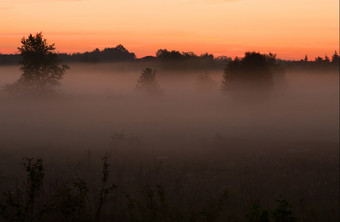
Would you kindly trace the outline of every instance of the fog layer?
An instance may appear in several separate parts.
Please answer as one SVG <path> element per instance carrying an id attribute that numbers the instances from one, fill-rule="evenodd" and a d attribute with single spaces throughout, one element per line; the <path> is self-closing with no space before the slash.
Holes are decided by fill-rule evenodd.
<path id="1" fill-rule="evenodd" d="M 212 138 L 218 135 L 231 139 L 254 141 L 254 147 L 246 147 L 250 149 L 257 148 L 256 141 L 263 141 L 276 144 L 294 142 L 317 142 L 338 143 L 338 76 L 334 73 L 308 73 L 287 71 L 284 82 L 274 82 L 273 90 L 268 97 L 256 100 L 251 99 L 239 101 L 221 90 L 222 69 L 209 72 L 216 84 L 209 90 L 201 91 L 197 86 L 197 77 L 201 72 L 188 73 L 157 71 L 157 78 L 161 92 L 155 96 L 136 91 L 136 82 L 143 68 L 124 64 L 72 64 L 60 87 L 61 96 L 52 98 L 17 98 L 1 95 L 0 106 L 0 145 L 10 150 L 17 149 L 22 151 L 40 149 L 51 151 L 55 150 L 94 149 L 105 149 L 112 133 L 123 130 L 158 146 L 153 149 L 166 149 L 177 150 L 194 149 L 194 144 Z M 0 85 L 15 81 L 20 74 L 19 66 L 5 66 L 0 68 Z"/>

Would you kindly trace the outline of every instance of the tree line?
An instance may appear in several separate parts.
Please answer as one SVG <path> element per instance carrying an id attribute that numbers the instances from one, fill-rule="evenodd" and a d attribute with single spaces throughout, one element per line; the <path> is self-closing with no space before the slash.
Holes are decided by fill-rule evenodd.
<path id="1" fill-rule="evenodd" d="M 61 80 L 69 67 L 61 63 L 60 54 L 55 53 L 55 48 L 54 44 L 48 44 L 41 32 L 34 35 L 30 35 L 21 39 L 21 45 L 18 49 L 20 53 L 21 61 L 20 59 L 22 73 L 19 79 L 14 83 L 5 85 L 5 90 L 11 93 L 28 94 L 39 94 L 48 92 L 55 93 L 55 86 L 59 85 Z M 234 92 L 244 88 L 265 92 L 272 87 L 274 75 L 278 76 L 282 76 L 285 71 L 283 61 L 277 59 L 275 54 L 262 54 L 258 52 L 246 52 L 243 58 L 236 57 L 235 59 L 221 58 L 219 62 L 224 61 L 224 71 L 222 85 L 224 90 Z M 181 53 L 174 50 L 161 49 L 157 51 L 155 59 L 160 60 L 160 68 L 170 69 L 179 68 L 184 69 L 194 66 L 200 70 L 207 70 L 207 68 L 213 66 L 217 59 L 211 54 L 203 54 L 199 56 L 193 53 L 185 52 Z M 90 53 L 78 54 L 72 55 L 81 57 L 85 55 L 86 61 L 98 61 L 102 57 L 109 60 L 120 58 L 120 61 L 132 61 L 136 59 L 135 53 L 130 53 L 122 44 L 114 48 L 106 48 L 102 51 L 97 49 Z M 149 92 L 159 92 L 159 85 L 156 79 L 156 71 L 148 66 L 143 71 L 137 81 L 137 89 Z M 337 68 L 339 64 L 339 56 L 336 51 L 331 59 L 326 56 L 324 59 L 318 56 L 312 64 L 306 56 L 303 60 L 293 62 L 300 65 L 308 66 L 313 68 L 318 67 L 324 68 L 330 64 Z M 206 71 L 206 74 L 198 76 L 201 86 L 208 88 L 214 84 Z"/>
<path id="2" fill-rule="evenodd" d="M 192 52 L 181 52 L 176 50 L 160 49 L 156 52 L 155 56 L 146 56 L 138 59 L 135 54 L 126 49 L 123 45 L 120 44 L 115 47 L 108 47 L 101 50 L 97 48 L 90 52 L 66 54 L 67 53 L 56 53 L 57 57 L 61 60 L 67 63 L 76 62 L 92 63 L 107 62 L 120 62 L 127 61 L 134 62 L 143 61 L 160 63 L 161 68 L 168 69 L 181 69 L 194 68 L 198 69 L 203 68 L 220 67 L 226 63 L 232 61 L 232 57 L 222 56 L 216 57 L 212 54 L 206 53 L 198 55 Z M 279 63 L 292 67 L 297 66 L 301 67 L 312 66 L 324 66 L 339 65 L 339 55 L 336 50 L 331 57 L 327 56 L 321 57 L 319 56 L 313 59 L 309 59 L 307 55 L 302 59 L 290 61 L 291 60 L 284 60 L 278 59 Z M 19 64 L 21 60 L 20 51 L 16 54 L 0 54 L 0 65 Z"/>

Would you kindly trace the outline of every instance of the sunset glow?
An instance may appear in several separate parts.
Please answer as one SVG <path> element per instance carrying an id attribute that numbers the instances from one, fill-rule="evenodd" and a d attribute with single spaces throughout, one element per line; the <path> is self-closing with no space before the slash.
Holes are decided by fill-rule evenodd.
<path id="1" fill-rule="evenodd" d="M 1 22 L 0 37 L 0 53 L 16 53 L 22 37 L 32 33 L 42 32 L 49 42 L 56 44 L 57 51 L 66 53 L 89 51 L 98 48 L 113 47 L 122 43 L 128 50 L 136 53 L 137 57 L 154 54 L 159 48 L 175 49 L 181 51 L 192 51 L 198 54 L 209 52 L 215 55 L 240 56 L 246 51 L 275 52 L 280 58 L 289 59 L 301 59 L 306 54 L 311 58 L 318 56 L 330 55 L 339 48 L 339 4 L 337 0 L 215 0 L 126 0 L 122 1 L 110 0 L 0 0 L 0 18 Z"/>

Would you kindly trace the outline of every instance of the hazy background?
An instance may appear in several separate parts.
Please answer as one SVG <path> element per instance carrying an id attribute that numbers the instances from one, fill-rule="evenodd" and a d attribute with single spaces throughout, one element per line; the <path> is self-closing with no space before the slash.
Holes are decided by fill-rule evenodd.
<path id="1" fill-rule="evenodd" d="M 9 150 L 44 149 L 50 150 L 100 149 L 106 146 L 111 134 L 123 130 L 134 135 L 154 142 L 158 140 L 162 141 L 156 149 L 170 148 L 174 150 L 186 150 L 184 142 L 197 142 L 220 135 L 232 139 L 273 142 L 276 144 L 301 142 L 338 144 L 338 77 L 336 73 L 310 73 L 287 71 L 284 82 L 275 82 L 270 97 L 257 101 L 237 101 L 221 90 L 222 69 L 209 72 L 216 83 L 215 87 L 208 91 L 199 91 L 197 84 L 198 71 L 189 73 L 158 71 L 157 78 L 162 92 L 158 95 L 149 95 L 136 91 L 136 82 L 142 69 L 141 65 L 121 64 L 72 64 L 60 87 L 63 96 L 56 98 L 42 99 L 1 97 L 0 126 L 1 146 Z M 19 66 L 2 66 L 0 70 L 0 85 L 14 82 L 20 75 Z M 287 151 L 291 149 L 299 149 L 299 147 L 286 147 Z M 259 148 L 254 141 L 254 147 L 248 149 Z"/>

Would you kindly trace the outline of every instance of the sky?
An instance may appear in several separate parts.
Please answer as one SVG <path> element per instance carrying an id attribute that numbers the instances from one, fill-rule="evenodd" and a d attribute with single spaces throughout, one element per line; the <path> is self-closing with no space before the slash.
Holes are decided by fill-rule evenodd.
<path id="1" fill-rule="evenodd" d="M 307 54 L 309 58 L 313 59 L 317 56 L 331 56 L 339 47 L 339 0 L 333 0 L 0 0 L 0 53 L 16 53 L 22 37 L 37 33 L 42 31 L 49 43 L 55 43 L 58 52 L 64 52 L 68 53 L 90 51 L 96 48 L 114 47 L 119 44 L 123 44 L 128 50 L 136 53 L 137 57 L 152 55 L 159 49 L 177 50 L 199 54 L 207 52 L 219 56 L 223 55 L 233 57 L 243 55 L 245 51 L 258 51 L 262 53 L 272 52 L 277 54 L 279 58 L 288 59 L 301 59 Z"/>

